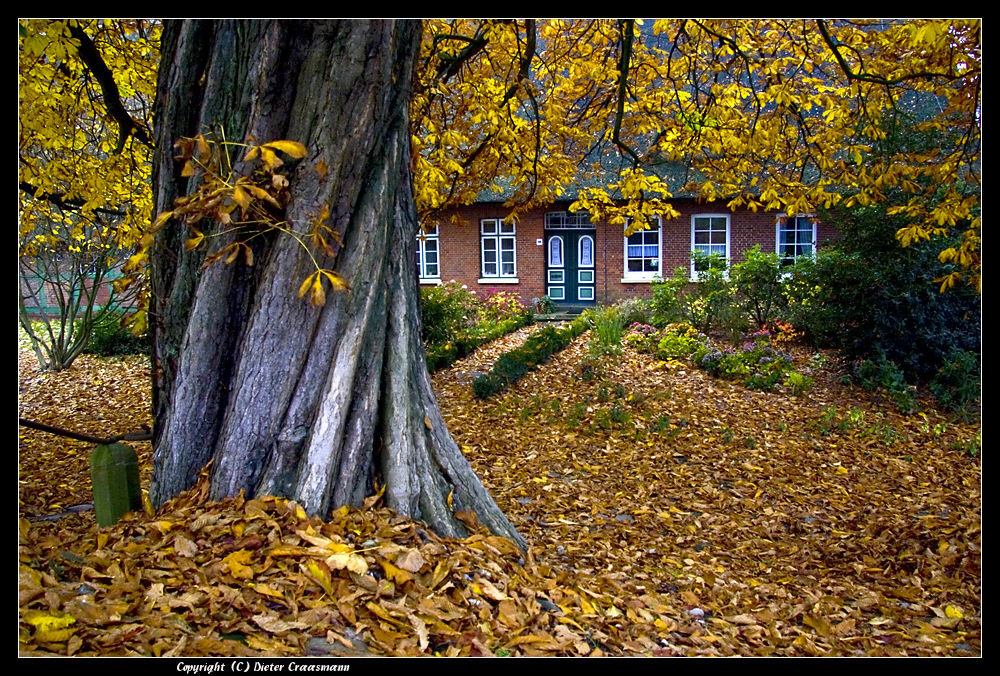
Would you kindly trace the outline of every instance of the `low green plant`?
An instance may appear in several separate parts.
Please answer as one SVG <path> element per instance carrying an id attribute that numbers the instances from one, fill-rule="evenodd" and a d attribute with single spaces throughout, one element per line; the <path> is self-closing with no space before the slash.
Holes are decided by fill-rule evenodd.
<path id="1" fill-rule="evenodd" d="M 870 391 L 882 390 L 893 400 L 901 412 L 909 413 L 914 410 L 916 402 L 915 388 L 908 384 L 901 369 L 893 361 L 883 358 L 875 360 L 864 359 L 856 369 L 856 379 L 863 388 Z"/>
<path id="2" fill-rule="evenodd" d="M 792 361 L 790 356 L 772 346 L 767 332 L 762 331 L 752 335 L 743 344 L 741 348 L 710 349 L 696 357 L 696 364 L 718 377 L 739 380 L 748 388 L 770 391 L 787 378 L 792 369 Z"/>
<path id="3" fill-rule="evenodd" d="M 968 419 L 977 412 L 977 404 L 981 396 L 981 370 L 979 354 L 968 350 L 955 350 L 944 363 L 929 385 L 929 389 L 943 407 Z"/>
<path id="4" fill-rule="evenodd" d="M 981 430 L 973 437 L 963 442 L 958 443 L 955 445 L 956 449 L 964 452 L 971 457 L 978 457 L 981 453 L 982 442 L 981 439 Z"/>
<path id="5" fill-rule="evenodd" d="M 661 414 L 652 422 L 651 430 L 655 433 L 669 433 L 671 428 L 671 417 L 667 414 Z"/>
<path id="6" fill-rule="evenodd" d="M 783 385 L 791 394 L 798 396 L 811 388 L 814 383 L 813 379 L 797 371 L 789 371 Z"/>

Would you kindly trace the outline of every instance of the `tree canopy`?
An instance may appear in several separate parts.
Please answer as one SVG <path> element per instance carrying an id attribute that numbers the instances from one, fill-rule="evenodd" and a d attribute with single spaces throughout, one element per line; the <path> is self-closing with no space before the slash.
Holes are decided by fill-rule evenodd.
<path id="1" fill-rule="evenodd" d="M 675 215 L 670 199 L 690 194 L 733 206 L 809 215 L 822 208 L 894 201 L 894 213 L 906 215 L 909 224 L 896 234 L 901 243 L 960 233 L 962 242 L 940 254 L 961 269 L 944 281 L 946 287 L 964 276 L 979 285 L 981 42 L 979 21 L 668 20 L 436 21 L 426 22 L 419 87 L 414 101 L 416 193 L 422 215 L 433 218 L 455 203 L 470 203 L 489 189 L 508 199 L 513 208 L 574 196 L 574 205 L 617 223 L 643 224 L 652 215 Z"/>
<path id="2" fill-rule="evenodd" d="M 691 194 L 730 206 L 814 214 L 819 208 L 893 201 L 893 213 L 904 215 L 909 223 L 896 234 L 902 245 L 933 237 L 960 235 L 959 243 L 943 247 L 941 261 L 955 263 L 956 272 L 941 280 L 943 289 L 963 279 L 980 286 L 981 23 L 976 20 L 518 20 L 426 20 L 412 111 L 415 196 L 423 222 L 442 218 L 450 207 L 491 195 L 506 200 L 514 214 L 527 207 L 571 197 L 574 207 L 635 228 L 654 215 L 674 215 L 671 199 Z M 150 222 L 151 105 L 156 78 L 159 25 L 154 21 L 24 20 L 19 25 L 19 157 L 22 231 L 50 233 L 38 223 L 92 220 L 112 226 L 123 244 L 136 244 Z"/>
<path id="3" fill-rule="evenodd" d="M 22 229 L 44 222 L 74 222 L 82 231 L 88 222 L 112 225 L 123 244 L 134 244 L 148 222 L 152 204 L 149 185 L 152 109 L 157 73 L 159 23 L 142 20 L 89 21 L 25 20 L 19 24 L 19 179 Z M 35 228 L 44 235 L 46 228 Z"/>

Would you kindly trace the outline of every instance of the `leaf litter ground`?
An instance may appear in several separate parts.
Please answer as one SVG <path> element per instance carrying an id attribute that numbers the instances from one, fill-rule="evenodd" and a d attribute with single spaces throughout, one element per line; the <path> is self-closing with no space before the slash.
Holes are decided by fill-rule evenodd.
<path id="1" fill-rule="evenodd" d="M 498 397 L 483 402 L 472 396 L 470 380 L 532 331 L 528 327 L 491 344 L 434 377 L 443 412 L 458 444 L 531 547 L 525 554 L 468 521 L 474 535 L 461 541 L 443 539 L 370 499 L 363 507 L 337 510 L 328 521 L 307 517 L 295 503 L 271 497 L 208 502 L 206 479 L 153 515 L 131 513 L 113 528 L 97 529 L 92 511 L 72 508 L 90 502 L 89 444 L 19 429 L 19 634 L 21 655 L 520 655 L 544 656 L 801 655 L 981 655 L 981 465 L 961 449 L 979 431 L 927 409 L 906 417 L 861 390 L 841 386 L 833 371 L 815 368 L 816 387 L 802 395 L 756 392 L 711 377 L 685 363 L 662 362 L 626 349 L 586 370 L 587 335 Z M 39 373 L 31 355 L 19 349 L 19 416 L 100 436 L 134 430 L 149 422 L 149 367 L 142 358 L 104 360 L 85 356 L 63 374 Z M 151 472 L 149 443 L 136 443 L 145 488 Z"/>

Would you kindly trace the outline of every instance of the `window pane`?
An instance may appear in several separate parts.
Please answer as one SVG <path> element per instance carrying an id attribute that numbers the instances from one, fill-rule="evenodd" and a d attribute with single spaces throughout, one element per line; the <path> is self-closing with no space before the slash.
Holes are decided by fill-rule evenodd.
<path id="1" fill-rule="evenodd" d="M 552 237 L 549 242 L 549 259 L 548 263 L 550 266 L 559 267 L 563 266 L 562 239 L 559 237 Z"/>
<path id="2" fill-rule="evenodd" d="M 579 265 L 588 267 L 594 265 L 593 258 L 593 240 L 588 236 L 583 236 L 580 241 L 580 246 Z"/>

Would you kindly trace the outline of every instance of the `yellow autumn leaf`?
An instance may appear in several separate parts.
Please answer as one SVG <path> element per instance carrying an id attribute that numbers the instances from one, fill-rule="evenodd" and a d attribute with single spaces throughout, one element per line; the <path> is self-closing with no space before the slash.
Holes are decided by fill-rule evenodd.
<path id="1" fill-rule="evenodd" d="M 76 618 L 68 614 L 58 614 L 42 611 L 27 611 L 21 619 L 35 627 L 34 637 L 38 642 L 53 643 L 64 642 L 68 640 L 77 629 L 70 626 L 76 623 Z"/>
<path id="2" fill-rule="evenodd" d="M 301 143 L 293 141 L 281 140 L 264 143 L 262 147 L 281 151 L 294 158 L 303 158 L 307 153 L 307 148 Z"/>
<path id="3" fill-rule="evenodd" d="M 319 273 L 317 272 L 309 275 L 303 282 L 299 289 L 297 294 L 300 298 L 306 294 L 312 286 L 314 279 Z"/>
<path id="4" fill-rule="evenodd" d="M 173 210 L 160 213 L 153 222 L 150 227 L 151 232 L 155 232 L 162 228 L 165 223 L 168 222 L 173 215 Z"/>
<path id="5" fill-rule="evenodd" d="M 272 195 L 262 188 L 253 184 L 246 184 L 246 190 L 255 197 L 265 200 L 274 206 L 280 208 L 281 206 L 279 202 Z"/>
<path id="6" fill-rule="evenodd" d="M 249 565 L 253 555 L 249 550 L 242 549 L 231 553 L 223 559 L 223 564 L 228 567 L 229 572 L 233 577 L 241 579 L 251 579 L 255 573 Z"/>
<path id="7" fill-rule="evenodd" d="M 945 609 L 945 613 L 947 617 L 955 619 L 962 619 L 964 616 L 960 608 L 955 606 L 949 605 Z"/>
<path id="8" fill-rule="evenodd" d="M 204 233 L 195 230 L 195 236 L 186 240 L 184 246 L 185 251 L 190 251 L 196 248 L 201 244 L 204 239 Z"/>
<path id="9" fill-rule="evenodd" d="M 300 564 L 305 571 L 315 580 L 328 595 L 333 596 L 332 581 L 329 567 L 323 561 L 310 560 L 304 564 Z"/>
<path id="10" fill-rule="evenodd" d="M 412 579 L 412 576 L 406 571 L 387 561 L 380 561 L 381 565 L 387 578 L 398 584 L 402 584 Z"/>
<path id="11" fill-rule="evenodd" d="M 268 169 L 271 170 L 283 164 L 283 161 L 269 148 L 262 146 L 260 148 L 261 159 Z"/>
<path id="12" fill-rule="evenodd" d="M 249 207 L 252 202 L 252 198 L 250 194 L 238 183 L 234 188 L 232 194 L 233 199 L 244 211 Z"/>
<path id="13" fill-rule="evenodd" d="M 311 288 L 310 302 L 315 306 L 318 307 L 325 305 L 325 291 L 322 285 L 322 277 L 318 274 L 315 275 Z"/>
<path id="14" fill-rule="evenodd" d="M 259 593 L 268 596 L 279 599 L 283 599 L 284 595 L 279 591 L 264 583 L 249 583 L 250 588 Z"/>
<path id="15" fill-rule="evenodd" d="M 338 274 L 329 270 L 321 269 L 319 272 L 325 276 L 330 282 L 333 289 L 340 290 L 349 290 L 350 286 L 344 278 Z"/>

